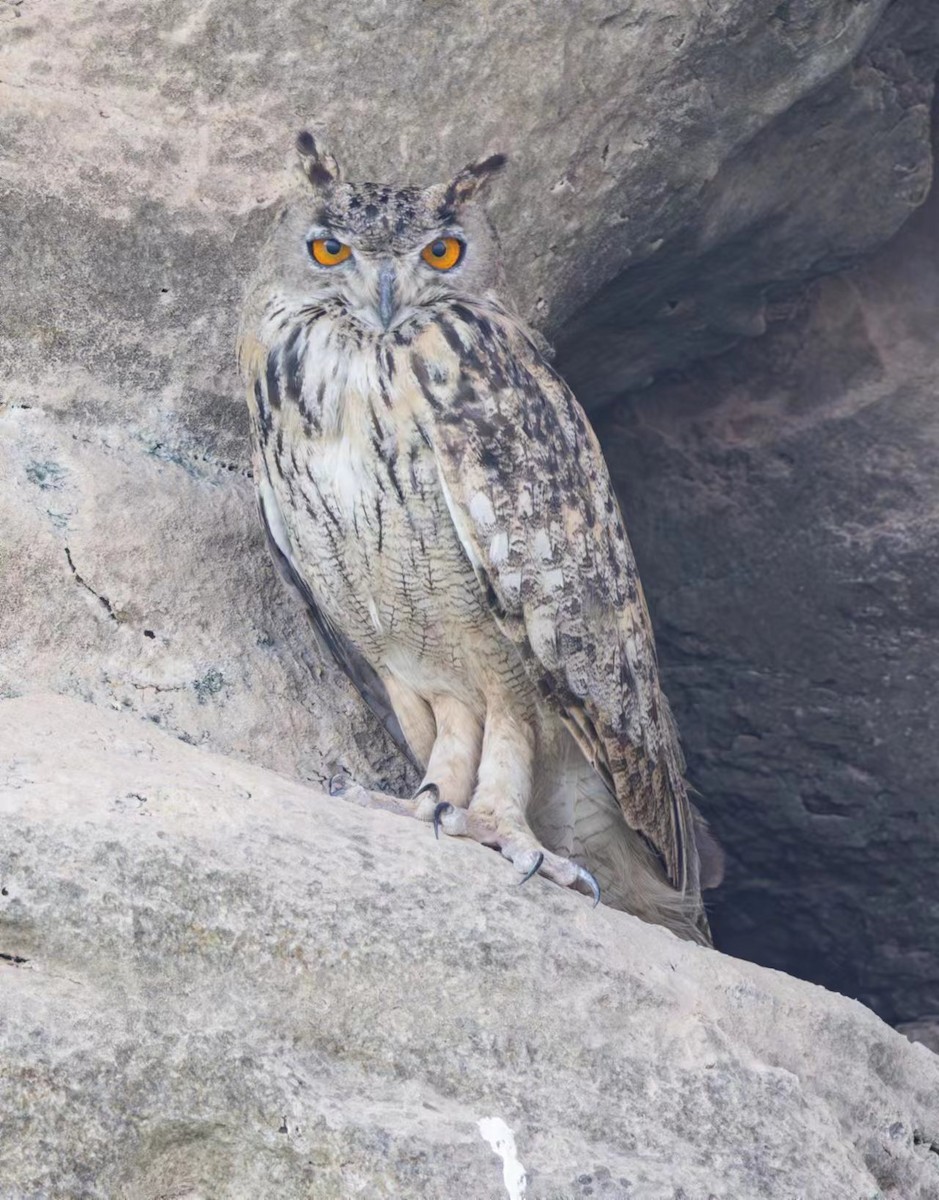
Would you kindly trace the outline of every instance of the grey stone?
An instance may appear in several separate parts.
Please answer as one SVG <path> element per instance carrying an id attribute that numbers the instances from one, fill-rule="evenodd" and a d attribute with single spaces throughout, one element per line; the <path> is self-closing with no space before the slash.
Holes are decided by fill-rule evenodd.
<path id="1" fill-rule="evenodd" d="M 924 199 L 930 184 L 930 105 L 939 58 L 939 9 L 921 0 L 903 0 L 890 6 L 856 58 L 754 130 L 688 201 L 668 208 L 681 216 L 674 226 L 661 225 L 656 251 L 638 255 L 564 326 L 559 335 L 560 365 L 586 406 L 593 409 L 650 380 L 664 368 L 671 370 L 764 332 L 770 322 L 789 311 L 805 280 L 853 266 L 897 228 Z M 807 21 L 809 5 L 780 5 L 769 18 L 781 37 L 797 46 L 818 35 Z M 744 80 L 759 60 L 747 46 Z M 839 28 L 845 15 L 833 6 L 828 15 Z"/>
<path id="2" fill-rule="evenodd" d="M 893 1023 L 939 1012 L 939 709 L 939 453 L 936 364 L 939 359 L 939 191 L 888 246 L 856 272 L 817 284 L 791 320 L 720 360 L 663 380 L 599 419 L 598 428 L 618 485 L 653 616 L 667 689 L 684 734 L 693 783 L 730 856 L 727 880 L 715 902 L 714 925 L 722 948 L 858 996 Z"/>
<path id="3" fill-rule="evenodd" d="M 407 787 L 408 775 L 395 750 L 363 712 L 358 696 L 337 670 L 318 661 L 305 621 L 273 576 L 254 510 L 253 486 L 242 468 L 231 469 L 193 453 L 179 454 L 133 429 L 114 425 L 92 428 L 54 418 L 42 408 L 11 405 L 0 412 L 0 567 L 5 593 L 0 619 L 0 694 L 10 696 L 46 687 L 109 707 L 132 710 L 184 740 L 242 754 L 322 785 L 337 771 L 384 780 L 391 787 Z M 331 696 L 328 705 L 316 702 L 323 692 Z"/>
<path id="4" fill-rule="evenodd" d="M 897 1026 L 898 1030 L 911 1040 L 923 1044 L 935 1053 L 939 1055 L 939 1015 L 931 1014 L 916 1021 L 902 1023 Z"/>
<path id="5" fill-rule="evenodd" d="M 210 1200 L 460 1196 L 479 1200 L 513 1195 L 478 1123 L 492 1117 L 506 1123 L 527 1176 L 526 1200 L 618 1199 L 933 1200 L 939 1189 L 939 1058 L 888 1028 L 863 1006 L 803 982 L 695 946 L 537 879 L 519 890 L 509 863 L 473 843 L 434 839 L 428 827 L 387 813 L 362 810 L 266 770 L 181 743 L 139 719 L 52 695 L 0 701 L 0 1089 L 0 1192 L 5 1200 Z"/>
<path id="6" fill-rule="evenodd" d="M 680 302 L 706 255 L 711 281 L 703 307 L 715 313 L 692 316 L 698 348 L 718 346 L 761 319 L 750 295 L 771 277 L 804 278 L 889 236 L 926 191 L 928 170 L 929 6 L 868 0 L 720 0 L 703 11 L 676 4 L 617 9 L 606 0 L 554 1 L 528 9 L 503 0 L 480 13 L 452 3 L 284 3 L 274 12 L 256 0 L 223 0 L 198 12 L 179 0 L 144 9 L 128 0 L 49 7 L 25 0 L 0 58 L 4 88 L 3 138 L 9 285 L 19 297 L 14 327 L 24 335 L 20 361 L 35 381 L 49 365 L 49 352 L 108 378 L 119 373 L 131 405 L 136 390 L 165 391 L 148 418 L 158 425 L 167 407 L 182 408 L 182 429 L 224 445 L 232 300 L 259 240 L 292 130 L 305 121 L 329 137 L 354 174 L 430 182 L 493 148 L 509 152 L 513 166 L 493 204 L 522 309 L 553 334 L 602 287 L 642 264 L 677 287 Z M 686 314 L 670 311 L 664 326 L 673 342 Z"/>

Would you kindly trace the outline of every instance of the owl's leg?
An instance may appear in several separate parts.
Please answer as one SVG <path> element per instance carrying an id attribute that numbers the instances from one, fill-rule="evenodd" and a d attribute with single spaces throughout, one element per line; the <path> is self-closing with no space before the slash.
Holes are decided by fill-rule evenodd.
<path id="1" fill-rule="evenodd" d="M 415 815 L 424 820 L 431 821 L 440 803 L 447 803 L 455 808 L 464 809 L 469 805 L 479 764 L 483 737 L 482 723 L 476 713 L 462 701 L 450 695 L 441 695 L 432 698 L 431 705 L 436 726 L 436 736 L 421 786 L 417 792 L 418 806 Z"/>
<path id="2" fill-rule="evenodd" d="M 429 703 L 412 689 L 388 675 L 384 680 L 393 708 L 410 747 L 418 761 L 427 764 L 421 785 L 413 797 L 401 797 L 366 789 L 344 777 L 337 776 L 330 784 L 330 791 L 364 807 L 380 808 L 431 821 L 440 803 L 445 802 L 457 808 L 464 808 L 469 804 L 479 762 L 482 739 L 482 723 L 474 710 L 453 696 L 441 695 L 433 697 Z"/>
<path id="3" fill-rule="evenodd" d="M 534 731 L 529 722 L 520 722 L 507 714 L 489 712 L 486 721 L 476 786 L 468 810 L 458 809 L 444 802 L 438 805 L 434 816 L 435 826 L 454 836 L 467 836 L 483 844 L 497 849 L 523 873 L 523 883 L 536 873 L 544 875 L 560 885 L 588 892 L 599 902 L 599 886 L 591 873 L 569 859 L 554 853 L 540 844 L 530 827 L 526 815 L 532 794 L 536 741 Z"/>
<path id="4" fill-rule="evenodd" d="M 388 671 L 382 671 L 381 676 L 393 709 L 409 747 L 420 765 L 428 763 L 437 734 L 434 714 L 430 706 L 413 688 L 409 687 Z"/>

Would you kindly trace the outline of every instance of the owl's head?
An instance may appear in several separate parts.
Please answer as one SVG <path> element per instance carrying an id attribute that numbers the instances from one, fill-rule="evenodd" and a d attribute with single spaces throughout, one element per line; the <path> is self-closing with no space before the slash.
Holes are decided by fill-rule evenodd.
<path id="1" fill-rule="evenodd" d="M 279 271 L 278 288 L 290 302 L 304 305 L 333 301 L 351 321 L 378 334 L 401 327 L 444 300 L 482 298 L 501 285 L 502 275 L 496 239 L 478 203 L 474 203 L 484 186 L 504 165 L 505 157 L 497 154 L 463 169 L 451 182 L 424 188 L 345 182 L 334 158 L 318 148 L 311 134 L 304 132 L 296 139 L 304 194 L 286 209 L 272 239 Z"/>

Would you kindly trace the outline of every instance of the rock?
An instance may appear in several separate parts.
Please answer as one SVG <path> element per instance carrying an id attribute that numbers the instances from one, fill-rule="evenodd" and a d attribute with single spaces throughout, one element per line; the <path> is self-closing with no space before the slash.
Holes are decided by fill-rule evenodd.
<path id="1" fill-rule="evenodd" d="M 926 1046 L 935 1053 L 939 1055 L 939 1015 L 933 1014 L 918 1021 L 902 1023 L 897 1026 L 898 1030 L 908 1037 L 911 1041 L 920 1043 Z"/>
<path id="2" fill-rule="evenodd" d="M 559 334 L 560 365 L 586 406 L 593 409 L 646 382 L 665 368 L 674 369 L 765 331 L 767 323 L 787 312 L 805 281 L 852 265 L 896 230 L 925 197 L 930 184 L 929 110 L 939 58 L 939 21 L 933 8 L 916 0 L 892 4 L 857 58 L 769 120 L 761 123 L 701 187 L 675 227 L 662 228 L 653 252 L 640 253 L 566 324 Z M 784 4 L 770 18 L 783 39 L 799 45 L 809 34 L 807 6 Z M 845 13 L 836 6 L 828 13 L 838 29 Z M 745 48 L 748 78 L 753 47 Z"/>
<path id="3" fill-rule="evenodd" d="M 195 14 L 180 0 L 144 8 L 130 0 L 49 9 L 24 0 L 0 58 L 5 106 L 7 285 L 20 297 L 11 325 L 25 343 L 19 351 L 22 376 L 34 385 L 48 375 L 50 351 L 73 367 L 72 381 L 99 412 L 102 403 L 76 376 L 78 367 L 110 380 L 121 377 L 120 406 L 142 416 L 177 443 L 187 434 L 228 454 L 242 427 L 229 421 L 231 306 L 268 218 L 261 210 L 275 198 L 289 137 L 301 122 L 327 135 L 353 174 L 428 183 L 495 148 L 511 155 L 511 170 L 494 204 L 523 311 L 552 331 L 628 268 L 669 276 L 679 298 L 699 275 L 698 258 L 722 261 L 722 278 L 709 286 L 706 303 L 720 313 L 692 318 L 699 350 L 759 320 L 748 292 L 772 278 L 811 276 L 889 236 L 924 194 L 928 182 L 929 39 L 936 40 L 924 7 L 909 0 L 718 0 L 702 11 L 686 5 L 616 8 L 609 0 L 554 1 L 535 10 L 499 2 L 487 9 L 373 1 L 280 4 L 275 18 L 263 4 L 221 0 Z M 683 314 L 670 312 L 665 327 L 673 332 Z"/>
<path id="4" fill-rule="evenodd" d="M 189 742 L 240 754 L 322 785 L 339 770 L 364 778 L 384 778 L 388 787 L 408 786 L 408 772 L 390 743 L 363 711 L 357 694 L 336 669 L 318 659 L 306 622 L 273 574 L 254 508 L 253 487 L 243 467 L 176 452 L 131 428 L 89 426 L 53 417 L 39 405 L 0 409 L 0 477 L 13 484 L 0 488 L 0 570 L 6 597 L 0 616 L 0 693 L 7 696 L 46 687 L 109 707 L 131 710 Z"/>
<path id="5" fill-rule="evenodd" d="M 509 864 L 474 843 L 435 840 L 427 827 L 386 813 L 361 810 L 263 769 L 184 744 L 135 717 L 50 695 L 1 701 L 0 809 L 5 836 L 0 844 L 0 1172 L 3 1196 L 122 1200 L 369 1197 L 522 1196 L 519 1170 L 527 1172 L 526 1200 L 602 1197 L 645 1200 L 765 1197 L 781 1200 L 932 1200 L 939 1189 L 939 1057 L 895 1033 L 859 1004 L 774 972 L 707 951 L 537 879 L 519 890 Z"/>
<path id="6" fill-rule="evenodd" d="M 937 191 L 889 246 L 858 271 L 814 286 L 795 318 L 725 358 L 660 382 L 599 420 L 598 428 L 617 482 L 650 604 L 667 688 L 689 751 L 691 777 L 730 858 L 713 921 L 721 948 L 860 997 L 893 1023 L 939 1012 L 939 931 L 934 912 L 939 885 L 939 727 L 935 699 L 939 692 L 937 576 L 939 569 L 939 442 L 937 438 L 936 363 L 939 358 L 939 197 Z"/>

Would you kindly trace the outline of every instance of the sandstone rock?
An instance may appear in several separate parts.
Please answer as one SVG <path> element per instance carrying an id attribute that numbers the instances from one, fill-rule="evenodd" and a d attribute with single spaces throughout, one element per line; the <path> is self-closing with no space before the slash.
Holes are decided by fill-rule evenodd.
<path id="1" fill-rule="evenodd" d="M 0 569 L 6 597 L 0 617 L 0 693 L 8 696 L 44 686 L 109 707 L 132 710 L 184 740 L 234 752 L 322 784 L 338 771 L 385 779 L 388 787 L 407 786 L 407 771 L 390 743 L 366 715 L 356 693 L 335 668 L 319 661 L 305 620 L 274 577 L 254 509 L 253 486 L 242 468 L 177 453 L 134 430 L 110 426 L 95 428 L 55 419 L 40 406 L 0 409 Z"/>
<path id="2" fill-rule="evenodd" d="M 794 319 L 726 358 L 657 384 L 600 421 L 599 431 L 613 468 L 650 603 L 669 694 L 690 751 L 691 775 L 729 855 L 729 872 L 715 911 L 716 937 L 725 949 L 859 996 L 893 1023 L 939 1012 L 939 927 L 934 916 L 939 884 L 939 740 L 937 726 L 939 607 L 939 450 L 936 367 L 939 358 L 939 191 L 888 247 L 858 271 L 815 287 Z"/>
<path id="3" fill-rule="evenodd" d="M 46 5 L 24 0 L 1 51 L 9 281 L 21 297 L 12 325 L 24 342 L 19 361 L 36 383 L 49 369 L 49 352 L 106 379 L 120 374 L 126 404 L 158 425 L 170 407 L 202 445 L 226 440 L 231 301 L 267 219 L 251 217 L 275 196 L 288 133 L 303 121 L 328 134 L 354 174 L 430 182 L 490 149 L 507 150 L 514 163 L 494 207 L 523 310 L 554 332 L 599 289 L 642 262 L 680 288 L 702 275 L 696 259 L 721 260 L 720 283 L 709 268 L 713 330 L 702 312 L 692 319 L 699 351 L 760 320 L 746 291 L 764 285 L 768 272 L 801 278 L 883 240 L 922 198 L 928 181 L 929 13 L 909 0 L 720 0 L 703 8 L 674 3 L 618 8 L 605 0 L 553 1 L 528 10 L 501 0 L 480 16 L 472 6 L 362 3 L 283 3 L 274 11 L 257 0 L 220 0 L 195 12 L 181 0 L 141 4 L 132 0 Z M 160 394 L 161 405 L 139 404 L 139 389 Z M 666 324 L 672 335 L 683 314 L 672 311 Z M 621 328 L 632 325 L 630 314 L 616 311 Z"/>
<path id="4" fill-rule="evenodd" d="M 373 1197 L 512 1197 L 540 1200 L 594 1197 L 629 1200 L 794 1200 L 932 1200 L 939 1189 L 939 1058 L 892 1031 L 861 1005 L 799 981 L 677 941 L 672 935 L 536 880 L 519 891 L 509 864 L 473 843 L 434 840 L 428 827 L 384 813 L 363 811 L 260 768 L 182 744 L 136 718 L 51 695 L 0 701 L 0 1090 L 0 1192 L 5 1199 L 108 1200 Z M 516 1155 L 506 1168 L 488 1144 L 502 1131 L 514 1138 Z"/>
<path id="5" fill-rule="evenodd" d="M 704 184 L 678 225 L 666 232 L 652 254 L 639 254 L 559 332 L 560 365 L 587 406 L 593 408 L 650 379 L 664 368 L 672 369 L 766 331 L 767 323 L 786 311 L 805 280 L 846 268 L 880 244 L 924 199 L 930 183 L 929 110 L 939 58 L 939 18 L 933 5 L 916 0 L 892 4 L 856 59 L 757 129 Z M 809 34 L 804 7 L 785 4 L 771 15 L 783 38 L 797 44 Z"/>

